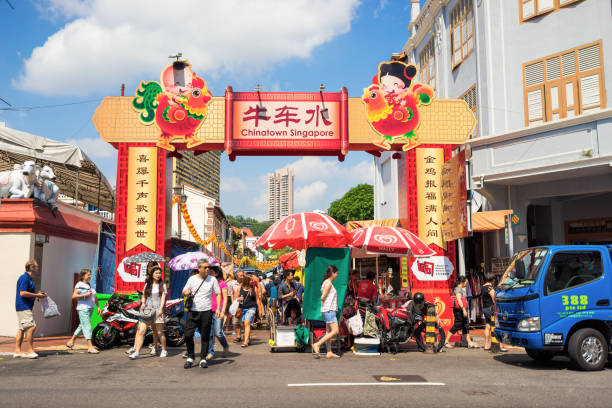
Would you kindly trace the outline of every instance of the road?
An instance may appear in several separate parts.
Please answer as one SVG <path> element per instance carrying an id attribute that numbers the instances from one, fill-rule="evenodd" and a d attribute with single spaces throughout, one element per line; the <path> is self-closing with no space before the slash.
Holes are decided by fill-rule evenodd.
<path id="1" fill-rule="evenodd" d="M 116 348 L 95 356 L 78 352 L 43 352 L 38 360 L 22 360 L 4 356 L 0 362 L 0 406 L 5 407 L 43 406 L 54 407 L 145 406 L 185 406 L 278 407 L 400 407 L 413 406 L 518 407 L 551 406 L 610 407 L 612 399 L 612 363 L 604 371 L 587 373 L 573 370 L 567 359 L 559 357 L 547 364 L 536 364 L 521 352 L 515 351 L 494 356 L 483 350 L 454 349 L 438 354 L 425 354 L 414 351 L 377 357 L 348 354 L 337 360 L 315 359 L 308 353 L 270 353 L 264 340 L 246 349 L 232 347 L 227 358 L 218 358 L 212 361 L 208 369 L 193 368 L 186 371 L 183 367 L 182 349 L 171 350 L 168 359 L 145 356 L 135 361 L 128 360 L 124 353 L 126 347 Z"/>

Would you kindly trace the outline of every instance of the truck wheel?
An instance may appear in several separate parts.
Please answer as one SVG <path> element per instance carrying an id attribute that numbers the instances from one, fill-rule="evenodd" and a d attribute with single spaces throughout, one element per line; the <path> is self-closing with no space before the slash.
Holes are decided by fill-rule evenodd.
<path id="1" fill-rule="evenodd" d="M 608 345 L 603 335 L 597 330 L 590 328 L 584 328 L 575 332 L 570 339 L 568 345 L 568 353 L 573 363 L 582 370 L 587 371 L 593 371 L 603 369 L 607 362 L 608 352 Z"/>
<path id="2" fill-rule="evenodd" d="M 525 348 L 526 353 L 534 360 L 540 362 L 545 362 L 550 360 L 555 356 L 554 352 L 535 349 L 531 349 L 527 348 L 526 350 Z"/>

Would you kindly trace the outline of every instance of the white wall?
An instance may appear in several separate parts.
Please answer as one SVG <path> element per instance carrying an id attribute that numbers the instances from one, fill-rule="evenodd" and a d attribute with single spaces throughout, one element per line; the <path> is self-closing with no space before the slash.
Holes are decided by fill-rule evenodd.
<path id="1" fill-rule="evenodd" d="M 2 258 L 2 273 L 0 273 L 0 336 L 15 336 L 17 329 L 17 321 L 15 309 L 16 285 L 19 276 L 23 274 L 25 270 L 25 263 L 34 257 L 34 234 L 29 232 L 23 233 L 10 233 L 0 232 L 0 255 Z"/>
<path id="2" fill-rule="evenodd" d="M 43 245 L 42 263 L 40 267 L 41 279 L 41 290 L 45 291 L 58 305 L 61 316 L 49 319 L 43 319 L 40 304 L 35 305 L 34 312 L 35 319 L 37 323 L 36 336 L 44 336 L 55 335 L 69 332 L 71 328 L 71 311 L 74 273 L 78 273 L 83 268 L 91 269 L 95 260 L 97 248 L 97 244 L 75 241 L 50 235 L 49 242 Z"/>
<path id="3" fill-rule="evenodd" d="M 184 193 L 187 197 L 186 206 L 192 222 L 198 234 L 205 240 L 205 229 L 207 218 L 207 214 L 206 209 L 209 204 L 215 205 L 215 200 L 190 187 L 186 186 L 184 188 Z M 191 235 L 181 214 L 180 220 L 181 224 L 181 233 L 179 238 L 188 241 L 196 242 L 195 240 Z M 177 204 L 172 206 L 171 214 L 172 216 L 172 236 L 178 236 Z"/>
<path id="4" fill-rule="evenodd" d="M 374 166 L 375 170 L 374 183 L 374 219 L 382 219 L 399 218 L 398 202 L 399 198 L 398 187 L 398 161 L 391 158 L 392 152 L 382 152 L 381 158 L 374 158 Z"/>

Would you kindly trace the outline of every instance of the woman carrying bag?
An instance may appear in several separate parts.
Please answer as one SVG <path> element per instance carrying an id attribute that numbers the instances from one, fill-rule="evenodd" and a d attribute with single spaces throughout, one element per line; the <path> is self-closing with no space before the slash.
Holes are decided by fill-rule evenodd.
<path id="1" fill-rule="evenodd" d="M 77 337 L 82 333 L 88 344 L 88 353 L 93 354 L 97 354 L 100 352 L 92 344 L 92 338 L 91 317 L 93 312 L 94 304 L 97 305 L 98 314 L 101 314 L 100 308 L 95 291 L 90 286 L 92 271 L 88 269 L 82 269 L 79 274 L 79 281 L 75 286 L 73 293 L 72 298 L 77 300 L 77 305 L 76 309 L 78 314 L 80 323 L 69 342 L 66 345 L 67 348 L 72 349 Z"/>
<path id="2" fill-rule="evenodd" d="M 322 294 L 321 299 L 321 315 L 326 324 L 327 333 L 318 341 L 313 344 L 314 358 L 320 358 L 320 348 L 323 343 L 326 343 L 327 353 L 325 358 L 340 358 L 332 350 L 332 340 L 339 332 L 337 317 L 338 306 L 337 305 L 337 292 L 332 282 L 338 277 L 338 270 L 336 266 L 330 264 L 325 273 L 325 278 L 322 284 L 321 289 Z"/>
<path id="3" fill-rule="evenodd" d="M 147 277 L 140 307 L 141 315 L 134 344 L 134 350 L 128 357 L 133 360 L 138 358 L 140 349 L 144 341 L 147 326 L 151 326 L 153 331 L 153 344 L 157 345 L 160 341 L 162 349 L 160 355 L 162 358 L 167 357 L 166 344 L 166 340 L 163 328 L 165 319 L 163 312 L 163 308 L 165 304 L 167 292 L 165 284 L 162 279 L 162 269 L 158 266 L 154 266 L 150 271 Z M 154 346 L 149 353 L 156 356 L 156 350 Z"/>
<path id="4" fill-rule="evenodd" d="M 242 284 L 239 291 L 238 301 L 240 302 L 241 316 L 241 320 L 243 324 L 244 332 L 244 340 L 241 346 L 244 348 L 249 346 L 250 342 L 251 323 L 253 322 L 256 316 L 257 310 L 262 314 L 263 308 L 259 292 L 259 288 L 253 286 L 250 276 L 245 275 L 242 280 Z"/>

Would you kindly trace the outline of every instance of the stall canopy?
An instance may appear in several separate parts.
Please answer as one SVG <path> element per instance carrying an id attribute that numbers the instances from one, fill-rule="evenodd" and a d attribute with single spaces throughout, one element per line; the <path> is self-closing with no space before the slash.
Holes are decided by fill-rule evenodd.
<path id="1" fill-rule="evenodd" d="M 78 200 L 106 211 L 114 211 L 114 198 L 113 189 L 102 173 L 88 156 L 77 146 L 45 138 L 40 136 L 9 128 L 0 123 L 0 171 L 12 170 L 14 164 L 22 164 L 27 160 L 34 160 L 39 166 L 50 165 L 57 178 L 55 182 L 60 189 L 60 193 L 73 198 L 78 195 Z"/>
<path id="2" fill-rule="evenodd" d="M 300 266 L 298 260 L 298 251 L 294 251 L 280 256 L 279 260 L 281 265 L 283 269 L 298 269 Z"/>
<path id="3" fill-rule="evenodd" d="M 359 228 L 364 228 L 372 226 L 380 226 L 399 227 L 399 219 L 393 219 L 388 219 L 368 220 L 354 221 L 350 221 L 346 223 L 346 228 L 349 232 Z"/>
<path id="4" fill-rule="evenodd" d="M 474 232 L 484 232 L 500 230 L 505 228 L 505 216 L 513 213 L 513 210 L 500 210 L 494 211 L 479 212 L 472 214 L 472 228 Z"/>

